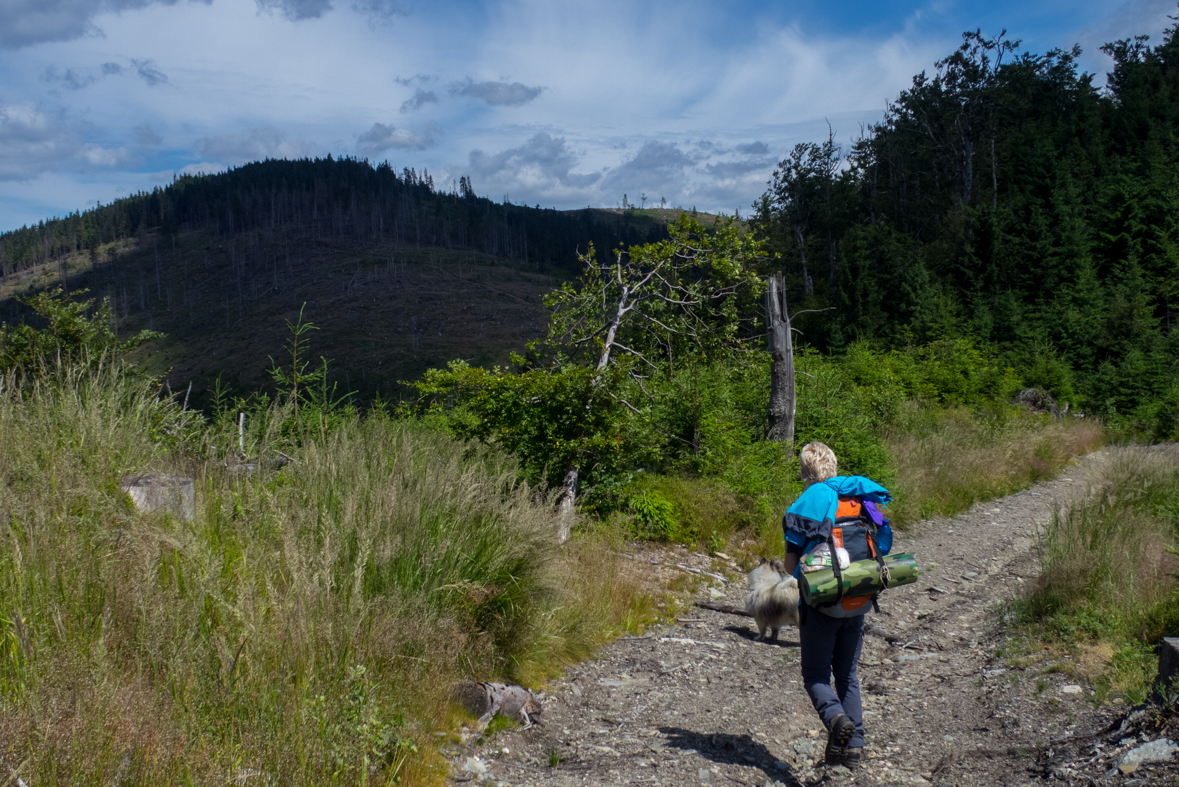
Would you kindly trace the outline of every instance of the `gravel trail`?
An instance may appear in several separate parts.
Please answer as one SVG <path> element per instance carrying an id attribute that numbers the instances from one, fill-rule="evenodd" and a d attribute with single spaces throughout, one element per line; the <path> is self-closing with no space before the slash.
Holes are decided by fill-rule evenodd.
<path id="1" fill-rule="evenodd" d="M 530 729 L 501 732 L 489 741 L 464 733 L 465 744 L 452 748 L 454 782 L 505 785 L 798 785 L 830 781 L 850 784 L 1041 785 L 1045 777 L 1086 785 L 1110 766 L 1084 748 L 1126 710 L 1093 708 L 1092 687 L 1066 655 L 1020 650 L 1000 623 L 1002 604 L 1036 581 L 1035 532 L 1059 505 L 1086 492 L 1090 478 L 1112 454 L 1109 449 L 1086 456 L 1054 479 L 1009 497 L 977 505 L 960 516 L 930 520 L 897 535 L 893 552 L 913 552 L 926 572 L 915 584 L 887 591 L 881 598 L 882 615 L 871 614 L 859 671 L 863 687 L 867 740 L 865 764 L 855 772 L 821 766 L 825 735 L 799 680 L 797 629 L 784 629 L 780 642 L 758 642 L 751 619 L 698 608 L 687 609 L 674 626 L 661 625 L 644 636 L 620 639 L 549 686 L 541 722 Z M 736 563 L 707 555 L 649 551 L 631 556 L 655 571 L 678 572 L 670 563 L 728 574 L 729 582 L 701 588 L 698 598 L 743 606 L 746 582 Z M 1126 787 L 1157 782 L 1142 779 Z"/>

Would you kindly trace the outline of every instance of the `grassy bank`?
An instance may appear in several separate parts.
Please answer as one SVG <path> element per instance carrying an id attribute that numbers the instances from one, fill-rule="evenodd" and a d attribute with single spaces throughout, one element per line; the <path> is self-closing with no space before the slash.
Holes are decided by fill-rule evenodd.
<path id="1" fill-rule="evenodd" d="M 893 521 L 902 526 L 936 515 L 952 515 L 968 510 L 974 503 L 1007 495 L 1055 475 L 1067 462 L 1100 446 L 1104 440 L 1103 425 L 1096 420 L 1066 418 L 1056 422 L 1045 416 L 1028 415 L 1011 408 L 994 407 L 978 415 L 963 408 L 944 409 L 910 407 L 886 432 L 886 441 L 895 471 L 894 501 L 890 509 Z"/>
<path id="2" fill-rule="evenodd" d="M 208 426 L 157 396 L 149 383 L 102 367 L 52 375 L 32 384 L 4 377 L 0 397 L 0 515 L 0 754 L 29 784 L 216 784 L 253 779 L 279 784 L 436 783 L 444 776 L 429 752 L 434 730 L 452 722 L 446 688 L 459 677 L 537 681 L 626 627 L 637 627 L 649 618 L 650 605 L 597 537 L 584 537 L 558 554 L 549 502 L 518 480 L 514 463 L 487 449 L 473 449 L 416 424 L 383 417 L 342 417 L 332 428 L 291 435 L 289 410 L 276 406 L 254 419 L 247 447 L 252 458 L 288 453 L 296 460 L 279 471 L 237 473 L 227 459 L 237 435 Z M 145 471 L 180 473 L 195 478 L 196 512 L 192 522 L 137 512 L 118 485 L 121 475 Z"/>
<path id="3" fill-rule="evenodd" d="M 1144 700 L 1158 663 L 1152 647 L 1163 637 L 1179 634 L 1179 557 L 1179 453 L 1172 447 L 1133 447 L 1119 449 L 1094 485 L 1088 497 L 1059 511 L 1041 532 L 1039 544 L 1043 574 L 1034 592 L 1014 607 L 1032 635 L 1069 650 L 1084 650 L 1092 667 L 1087 676 L 1095 680 L 1099 698 L 1123 695 L 1133 703 Z"/>
<path id="4" fill-rule="evenodd" d="M 1104 426 L 1094 419 L 1052 419 L 1048 416 L 1033 415 L 1013 407 L 998 406 L 981 413 L 962 408 L 944 408 L 911 401 L 902 405 L 896 419 L 880 429 L 878 440 L 885 460 L 877 477 L 895 494 L 887 516 L 901 529 L 927 517 L 959 514 L 978 502 L 1009 495 L 1055 475 L 1072 460 L 1104 444 Z M 635 537 L 678 541 L 708 549 L 735 549 L 730 540 L 743 542 L 750 557 L 780 554 L 784 548 L 781 527 L 782 512 L 802 491 L 796 458 L 786 456 L 779 446 L 762 443 L 732 454 L 732 463 L 712 476 L 646 476 L 631 487 L 640 490 L 630 499 L 630 515 L 619 518 Z M 841 460 L 840 472 L 857 473 L 855 465 L 847 471 Z"/>

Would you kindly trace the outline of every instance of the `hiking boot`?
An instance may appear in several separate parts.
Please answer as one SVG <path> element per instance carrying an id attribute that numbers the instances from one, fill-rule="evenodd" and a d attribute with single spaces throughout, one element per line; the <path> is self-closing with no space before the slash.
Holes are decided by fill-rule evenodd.
<path id="1" fill-rule="evenodd" d="M 860 766 L 862 757 L 862 747 L 850 747 L 845 750 L 843 765 L 852 770 L 856 769 Z"/>
<path id="2" fill-rule="evenodd" d="M 825 752 L 825 761 L 827 765 L 844 765 L 847 753 L 846 747 L 855 732 L 855 724 L 846 714 L 840 714 L 833 719 L 830 726 L 828 740 Z"/>

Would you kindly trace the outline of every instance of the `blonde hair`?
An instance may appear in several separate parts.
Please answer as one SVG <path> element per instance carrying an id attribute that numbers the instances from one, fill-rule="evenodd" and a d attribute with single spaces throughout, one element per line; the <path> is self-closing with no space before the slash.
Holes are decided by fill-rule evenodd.
<path id="1" fill-rule="evenodd" d="M 824 443 L 815 441 L 807 444 L 800 450 L 801 477 L 805 487 L 824 481 L 837 475 L 837 459 L 835 453 Z"/>

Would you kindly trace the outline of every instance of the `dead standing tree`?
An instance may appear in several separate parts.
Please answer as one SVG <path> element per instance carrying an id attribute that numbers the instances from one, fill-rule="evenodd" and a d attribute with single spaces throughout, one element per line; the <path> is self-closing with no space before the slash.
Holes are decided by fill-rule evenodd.
<path id="1" fill-rule="evenodd" d="M 766 314 L 768 337 L 768 347 L 771 357 L 771 385 L 769 407 L 769 440 L 782 443 L 788 452 L 792 452 L 797 399 L 793 353 L 793 338 L 792 317 L 788 311 L 783 274 L 779 273 L 770 277 L 766 291 Z M 804 310 L 793 315 L 831 310 L 832 306 L 821 310 Z"/>
<path id="2" fill-rule="evenodd" d="M 783 275 L 779 273 L 770 277 L 766 293 L 766 304 L 768 339 L 768 347 L 771 357 L 771 385 L 769 405 L 769 430 L 768 437 L 771 441 L 784 443 L 788 448 L 793 444 L 796 403 L 795 373 L 793 359 L 792 331 L 787 306 Z"/>
<path id="3" fill-rule="evenodd" d="M 646 396 L 645 380 L 662 368 L 669 368 L 686 353 L 708 354 L 734 342 L 741 322 L 736 296 L 743 291 L 761 289 L 750 267 L 760 253 L 760 244 L 745 235 L 730 221 L 710 233 L 687 214 L 669 228 L 671 239 L 615 253 L 610 261 L 600 262 L 591 248 L 580 258 L 585 270 L 577 285 L 567 284 L 546 298 L 546 305 L 553 311 L 547 343 L 556 349 L 559 363 L 592 363 L 595 370 L 585 404 L 587 415 L 605 396 L 637 414 L 640 408 L 606 384 L 611 365 L 621 363 L 640 395 Z M 584 456 L 570 462 L 558 501 L 560 541 L 569 537 Z"/>

